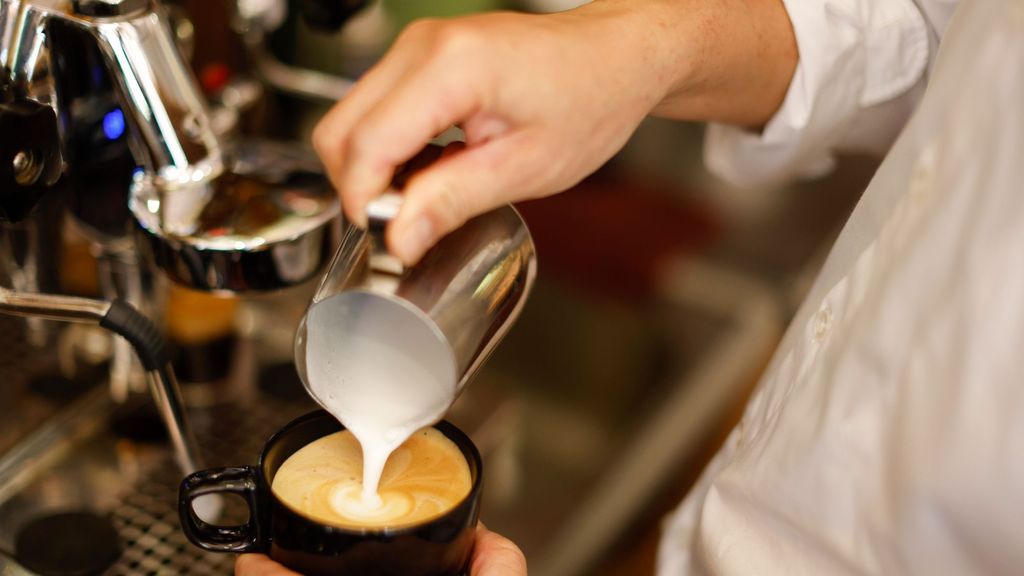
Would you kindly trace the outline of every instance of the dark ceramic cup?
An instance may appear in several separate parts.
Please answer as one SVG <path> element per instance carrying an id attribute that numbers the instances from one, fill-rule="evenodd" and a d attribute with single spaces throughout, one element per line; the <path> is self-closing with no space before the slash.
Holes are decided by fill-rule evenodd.
<path id="1" fill-rule="evenodd" d="M 230 553 L 261 552 L 293 570 L 308 575 L 452 576 L 467 574 L 479 512 L 482 465 L 478 450 L 465 434 L 445 421 L 434 426 L 456 444 L 468 462 L 472 481 L 471 490 L 465 499 L 441 516 L 418 525 L 404 528 L 354 530 L 323 524 L 300 514 L 275 497 L 270 488 L 275 474 L 288 457 L 312 441 L 343 429 L 336 419 L 321 410 L 303 416 L 286 425 L 266 443 L 258 466 L 216 468 L 193 473 L 182 482 L 179 493 L 179 515 L 184 532 L 192 543 L 205 550 Z M 244 525 L 219 526 L 203 522 L 195 512 L 191 502 L 200 495 L 230 493 L 243 497 L 249 506 L 249 519 Z"/>

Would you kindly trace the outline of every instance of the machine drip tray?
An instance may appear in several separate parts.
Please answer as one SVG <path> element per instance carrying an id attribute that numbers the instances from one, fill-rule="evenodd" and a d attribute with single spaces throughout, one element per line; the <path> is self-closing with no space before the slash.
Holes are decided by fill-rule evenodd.
<path id="1" fill-rule="evenodd" d="M 19 321 L 0 316 L 0 395 L 4 406 L 24 406 L 31 409 L 0 418 L 0 439 L 18 439 L 0 446 L 0 575 L 13 576 L 38 574 L 177 575 L 225 575 L 233 572 L 234 555 L 207 553 L 189 543 L 180 529 L 177 510 L 177 492 L 182 475 L 176 466 L 164 432 L 147 396 L 135 398 L 125 405 L 114 405 L 102 385 L 69 402 L 42 401 L 32 388 L 33 372 L 44 372 L 48 361 L 36 362 L 27 349 L 21 354 L 7 354 L 8 338 L 13 349 L 20 347 Z M 252 396 L 227 403 L 191 409 L 190 418 L 207 466 L 255 464 L 265 440 L 288 421 L 316 407 L 305 395 L 288 400 L 255 391 Z M 228 498 L 220 520 L 228 524 L 242 522 L 248 514 L 242 501 Z"/>
<path id="2" fill-rule="evenodd" d="M 9 453 L 0 458 L 0 484 L 6 483 L 7 492 L 0 490 L 0 566 L 4 566 L 3 551 L 9 551 L 30 574 L 110 574 L 224 575 L 232 573 L 234 555 L 203 552 L 189 543 L 180 529 L 177 508 L 177 491 L 182 475 L 174 463 L 169 447 L 149 433 L 138 434 L 141 421 L 145 433 L 149 428 L 145 403 L 116 409 L 99 389 L 84 402 L 53 418 L 51 425 L 66 421 L 90 422 L 83 431 L 78 425 L 55 426 L 74 433 L 53 436 L 49 447 L 32 437 L 27 440 L 37 444 L 34 467 L 10 462 L 17 453 Z M 309 400 L 286 402 L 261 396 L 261 400 L 208 407 L 189 411 L 207 466 L 256 464 L 261 447 L 270 435 L 293 418 L 315 408 Z M 111 554 L 109 544 L 88 545 L 103 553 L 94 557 L 78 554 L 79 526 L 87 516 L 81 513 L 65 514 L 70 510 L 91 510 L 90 518 L 99 518 L 109 530 L 97 528 L 89 531 L 113 542 L 119 553 Z M 227 498 L 221 521 L 228 524 L 244 521 L 246 512 L 242 502 Z M 56 560 L 58 541 L 68 545 L 63 564 L 51 566 L 40 561 Z M 54 553 L 37 561 L 37 552 L 48 547 Z"/>

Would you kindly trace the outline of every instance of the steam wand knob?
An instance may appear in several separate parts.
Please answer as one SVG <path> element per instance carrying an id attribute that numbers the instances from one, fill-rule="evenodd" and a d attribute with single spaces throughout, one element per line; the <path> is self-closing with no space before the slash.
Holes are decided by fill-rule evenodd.
<path id="1" fill-rule="evenodd" d="M 42 197 L 60 178 L 62 167 L 57 119 L 53 109 L 46 105 L 27 99 L 11 99 L 7 101 L 0 101 L 0 173 L 0 221 L 17 222 L 26 217 Z"/>

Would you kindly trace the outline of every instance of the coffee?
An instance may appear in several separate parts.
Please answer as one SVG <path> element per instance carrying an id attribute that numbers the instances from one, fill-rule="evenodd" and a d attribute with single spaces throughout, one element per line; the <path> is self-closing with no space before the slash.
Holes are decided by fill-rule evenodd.
<path id="1" fill-rule="evenodd" d="M 376 498 L 367 498 L 363 492 L 363 453 L 359 443 L 350 431 L 346 430 L 319 438 L 295 452 L 284 463 L 273 478 L 272 491 L 277 498 L 296 511 L 318 522 L 349 529 L 383 528 L 399 528 L 423 523 L 443 514 L 461 502 L 470 492 L 472 480 L 467 460 L 456 444 L 437 429 L 427 428 L 414 434 L 391 454 L 380 478 Z"/>

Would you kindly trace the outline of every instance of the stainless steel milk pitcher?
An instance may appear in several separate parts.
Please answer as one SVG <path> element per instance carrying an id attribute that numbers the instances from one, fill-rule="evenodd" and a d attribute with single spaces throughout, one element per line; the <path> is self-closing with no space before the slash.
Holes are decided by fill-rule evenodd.
<path id="1" fill-rule="evenodd" d="M 368 208 L 368 227 L 364 230 L 345 221 L 341 243 L 297 331 L 295 346 L 296 367 L 306 389 L 320 402 L 307 380 L 307 322 L 314 307 L 331 301 L 331 323 L 336 323 L 335 342 L 330 343 L 343 353 L 345 348 L 359 349 L 359 357 L 342 357 L 338 363 L 361 364 L 383 361 L 387 354 L 374 358 L 373 347 L 349 346 L 357 339 L 369 339 L 393 354 L 396 350 L 416 361 L 434 382 L 451 381 L 455 391 L 453 398 L 476 373 L 514 322 L 525 302 L 536 273 L 536 259 L 533 241 L 523 219 L 509 204 L 467 221 L 462 227 L 441 239 L 415 266 L 407 268 L 385 251 L 384 230 L 401 205 L 400 191 L 392 189 Z M 436 158 L 439 147 L 433 146 L 424 153 Z"/>

